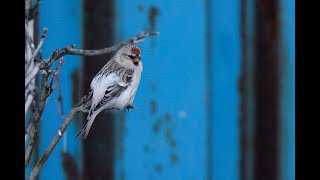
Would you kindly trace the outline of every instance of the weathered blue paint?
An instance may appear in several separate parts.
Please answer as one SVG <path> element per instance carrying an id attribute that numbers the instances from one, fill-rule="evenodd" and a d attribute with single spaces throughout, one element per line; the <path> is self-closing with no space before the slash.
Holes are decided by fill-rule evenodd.
<path id="1" fill-rule="evenodd" d="M 242 25 L 245 26 L 246 32 L 245 30 L 246 50 L 247 50 L 246 55 L 246 72 L 244 72 L 246 77 L 246 90 L 245 95 L 246 99 L 244 99 L 246 106 L 247 114 L 246 119 L 247 117 L 247 125 L 246 129 L 247 129 L 246 135 L 247 141 L 247 156 L 245 174 L 244 176 L 246 180 L 253 180 L 254 176 L 254 134 L 255 134 L 254 130 L 255 104 L 254 81 L 254 75 L 255 53 L 255 12 L 256 8 L 255 0 L 245 0 L 245 21 L 246 23 Z"/>
<path id="2" fill-rule="evenodd" d="M 42 54 L 44 58 L 49 57 L 56 48 L 62 48 L 67 45 L 74 44 L 78 47 L 82 47 L 82 1 L 76 0 L 62 1 L 64 0 L 57 0 L 53 1 L 42 1 L 40 6 L 39 29 L 40 33 L 44 27 L 48 27 L 48 34 L 42 49 Z M 53 93 L 49 98 L 40 123 L 40 142 L 39 153 L 42 155 L 58 130 L 62 122 L 59 118 L 57 111 L 57 105 L 56 100 L 59 89 L 55 89 Z M 73 84 L 71 77 L 71 74 L 75 71 L 81 70 L 81 57 L 73 56 L 65 56 L 65 61 L 60 70 L 61 85 L 62 91 L 64 116 L 69 112 L 75 103 L 72 98 Z M 61 153 L 63 150 L 63 141 L 61 139 L 43 167 L 39 176 L 41 180 L 46 179 L 64 179 L 65 177 L 62 167 L 62 159 Z M 75 122 L 72 122 L 67 129 L 67 150 L 75 159 L 79 168 L 81 168 L 81 142 L 76 137 L 78 129 L 75 124 Z"/>
<path id="3" fill-rule="evenodd" d="M 295 1 L 289 0 L 280 0 L 280 15 L 281 49 L 281 72 L 280 91 L 281 119 L 281 134 L 279 148 L 280 146 L 280 160 L 281 164 L 280 179 L 283 180 L 295 180 Z"/>
<path id="4" fill-rule="evenodd" d="M 125 130 L 122 138 L 122 143 L 118 145 L 118 151 L 123 150 L 121 156 L 117 157 L 115 170 L 116 179 L 124 178 L 129 180 L 134 179 L 206 179 L 206 110 L 205 45 L 205 9 L 204 2 L 187 0 L 171 1 L 153 1 L 141 0 L 137 1 L 119 0 L 116 7 L 116 28 L 118 41 L 128 38 L 143 30 L 153 30 L 162 33 L 157 37 L 148 38 L 138 46 L 142 48 L 142 59 L 144 66 L 141 83 L 134 102 L 138 109 L 126 113 L 124 122 Z M 154 21 L 154 30 L 150 25 L 149 20 L 150 8 L 152 13 L 157 15 Z M 118 136 L 116 141 L 121 141 Z"/>
<path id="5" fill-rule="evenodd" d="M 240 0 L 227 0 L 221 1 L 217 0 L 213 0 L 211 4 L 212 26 L 212 50 L 212 100 L 212 145 L 212 179 L 234 180 L 239 179 L 239 142 L 240 138 L 239 133 L 239 93 L 238 88 L 240 72 L 240 62 L 241 58 L 240 45 Z"/>

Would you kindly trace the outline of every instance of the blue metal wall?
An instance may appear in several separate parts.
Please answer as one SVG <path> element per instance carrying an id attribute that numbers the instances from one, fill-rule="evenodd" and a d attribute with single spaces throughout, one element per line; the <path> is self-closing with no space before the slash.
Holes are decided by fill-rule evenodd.
<path id="1" fill-rule="evenodd" d="M 116 42 L 129 38 L 141 31 L 159 31 L 161 35 L 148 38 L 138 45 L 142 50 L 142 59 L 144 66 L 141 83 L 134 101 L 137 110 L 116 113 L 115 138 L 115 154 L 114 169 L 115 179 L 195 179 L 236 180 L 240 179 L 240 163 L 241 159 L 240 148 L 240 101 L 239 84 L 242 55 L 241 50 L 243 43 L 240 31 L 242 26 L 246 27 L 246 37 L 251 39 L 247 45 L 247 68 L 245 73 L 251 83 L 245 101 L 249 102 L 248 126 L 246 132 L 249 142 L 249 153 L 244 178 L 253 180 L 254 152 L 253 146 L 254 130 L 254 97 L 253 90 L 254 46 L 253 41 L 255 34 L 254 30 L 255 0 L 246 0 L 245 24 L 241 24 L 241 0 L 206 0 L 202 1 L 182 0 L 175 1 L 145 0 L 130 1 L 126 0 L 116 0 L 115 5 L 115 30 Z M 280 1 L 282 9 L 280 16 L 281 48 L 281 80 L 280 91 L 281 117 L 280 142 L 279 146 L 281 167 L 280 180 L 294 180 L 294 2 L 287 0 Z M 40 14 L 39 31 L 48 26 L 49 32 L 43 47 L 43 57 L 49 57 L 54 50 L 73 43 L 82 48 L 83 29 L 82 25 L 83 13 L 82 1 L 72 0 L 68 1 L 57 0 L 53 1 L 43 1 L 40 6 Z M 61 71 L 61 85 L 65 114 L 74 106 L 73 91 L 83 85 L 75 87 L 72 74 L 77 74 L 81 81 L 82 58 L 77 56 L 66 56 Z M 43 153 L 61 124 L 57 111 L 56 96 L 59 91 L 55 90 L 49 100 L 41 121 L 39 154 Z M 41 171 L 39 179 L 65 179 L 61 155 L 63 148 L 63 141 L 61 140 Z M 81 141 L 75 137 L 80 127 L 73 121 L 67 130 L 67 150 L 75 159 L 81 173 L 82 157 Z M 30 168 L 26 168 L 26 174 L 30 174 Z"/>
<path id="2" fill-rule="evenodd" d="M 160 31 L 161 35 L 141 43 L 143 54 L 144 69 L 142 82 L 135 101 L 137 106 L 142 108 L 135 112 L 128 113 L 125 123 L 127 128 L 123 143 L 124 153 L 118 163 L 117 169 L 119 176 L 128 179 L 147 179 L 151 177 L 158 179 L 176 178 L 181 179 L 206 179 L 208 175 L 215 179 L 239 179 L 239 128 L 238 124 L 239 106 L 238 82 L 241 56 L 240 51 L 240 9 L 238 0 L 230 0 L 228 1 L 213 1 L 207 4 L 203 1 L 176 1 L 172 2 L 154 1 L 118 1 L 117 16 L 119 39 L 129 37 L 144 28 L 150 30 L 150 12 L 153 7 L 157 9 L 158 15 L 155 21 L 155 30 Z M 170 131 L 176 143 L 175 147 L 170 147 L 170 142 L 166 139 Z M 153 126 L 160 124 L 159 131 L 155 132 Z M 179 161 L 171 163 L 173 157 Z M 162 116 L 171 118 L 163 120 Z M 211 139 L 207 141 L 208 132 Z M 151 111 L 156 107 L 156 112 Z M 136 22 L 134 27 L 132 22 Z M 210 74 L 205 72 L 210 70 Z"/>
<path id="3" fill-rule="evenodd" d="M 206 179 L 206 123 L 207 119 L 206 104 L 207 99 L 205 69 L 205 23 L 204 2 L 198 1 L 176 1 L 172 2 L 154 1 L 133 1 L 123 0 L 118 1 L 116 19 L 118 31 L 118 40 L 125 39 L 145 29 L 151 31 L 159 31 L 161 36 L 149 38 L 139 45 L 142 50 L 142 59 L 144 66 L 141 83 L 134 102 L 138 109 L 125 114 L 125 123 L 126 129 L 123 136 L 123 143 L 118 145 L 123 149 L 123 154 L 117 160 L 116 174 L 118 179 L 124 178 L 129 179 Z"/>
<path id="4" fill-rule="evenodd" d="M 212 46 L 211 50 L 212 52 L 211 63 L 212 73 L 212 107 L 211 111 L 212 115 L 212 153 L 212 179 L 239 179 L 239 142 L 240 138 L 239 133 L 239 92 L 238 87 L 239 83 L 241 54 L 240 49 L 240 0 L 226 0 L 224 1 L 212 1 L 211 11 L 212 39 L 211 38 Z"/>

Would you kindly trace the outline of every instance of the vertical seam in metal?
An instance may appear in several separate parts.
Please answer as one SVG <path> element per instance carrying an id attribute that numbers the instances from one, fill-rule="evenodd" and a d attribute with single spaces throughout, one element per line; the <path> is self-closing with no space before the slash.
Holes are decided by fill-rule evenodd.
<path id="1" fill-rule="evenodd" d="M 207 119 L 207 126 L 206 145 L 207 155 L 206 164 L 207 170 L 206 179 L 211 180 L 212 178 L 212 142 L 211 144 L 212 136 L 212 81 L 211 60 L 212 56 L 211 51 L 212 47 L 211 36 L 212 32 L 211 31 L 212 29 L 210 25 L 211 25 L 211 0 L 205 0 L 205 25 L 206 23 L 205 35 L 206 39 L 205 40 L 205 58 L 206 56 L 205 63 L 205 67 L 206 75 L 205 73 L 207 89 L 206 95 L 207 99 L 206 103 Z"/>
<path id="2" fill-rule="evenodd" d="M 254 31 L 255 23 L 254 25 L 255 19 L 254 20 L 255 16 L 254 17 L 255 11 L 255 5 L 253 0 L 245 0 L 247 1 L 246 6 L 246 20 L 248 24 L 246 24 L 248 32 L 248 41 L 249 41 L 247 49 L 246 48 L 248 57 L 247 64 L 248 68 L 247 69 L 246 75 L 248 79 L 247 83 L 248 89 L 247 87 L 246 95 L 248 103 L 247 109 L 248 113 L 248 124 L 247 133 L 249 149 L 249 154 L 247 162 L 247 176 L 249 180 L 254 178 L 253 177 L 253 173 L 254 153 L 253 147 L 254 139 L 254 111 L 255 113 L 254 104 L 255 100 L 254 99 L 255 95 L 254 94 L 254 72 L 253 68 L 254 60 L 255 54 L 254 56 L 255 48 L 254 44 L 255 40 L 255 29 Z"/>

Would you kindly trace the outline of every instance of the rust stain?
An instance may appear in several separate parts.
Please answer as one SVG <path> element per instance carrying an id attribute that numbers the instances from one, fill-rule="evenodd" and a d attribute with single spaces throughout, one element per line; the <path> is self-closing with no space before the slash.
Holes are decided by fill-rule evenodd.
<path id="1" fill-rule="evenodd" d="M 139 4 L 137 7 L 139 12 L 143 12 L 144 11 L 144 7 L 143 4 Z"/>
<path id="2" fill-rule="evenodd" d="M 151 90 L 152 92 L 156 92 L 157 88 L 157 85 L 154 83 L 152 83 L 151 86 Z"/>
<path id="3" fill-rule="evenodd" d="M 149 19 L 150 31 L 154 31 L 155 30 L 156 18 L 159 14 L 159 11 L 157 7 L 155 6 L 151 6 L 149 10 Z"/>
<path id="4" fill-rule="evenodd" d="M 79 81 L 80 83 L 80 79 L 79 75 L 78 70 L 76 70 L 71 73 L 72 85 L 73 88 L 72 93 L 72 97 L 73 103 L 77 103 L 80 99 L 80 95 L 81 91 L 79 91 L 80 87 Z"/>
<path id="5" fill-rule="evenodd" d="M 279 143 L 279 121 L 280 123 L 279 114 L 279 84 L 280 70 L 279 66 L 280 59 L 279 54 L 280 50 L 279 45 L 280 39 L 279 34 L 279 2 L 275 0 L 257 0 L 257 8 L 255 21 L 256 25 L 255 53 L 254 78 L 254 92 L 255 96 L 254 101 L 255 106 L 254 119 L 255 137 L 253 141 L 254 155 L 254 179 L 275 179 L 279 178 L 280 168 L 280 163 L 278 147 Z M 269 149 L 266 153 L 265 149 Z"/>
<path id="6" fill-rule="evenodd" d="M 77 69 L 71 73 L 72 85 L 72 100 L 73 104 L 74 104 L 78 103 L 81 97 L 81 94 L 83 94 L 80 82 L 81 82 L 80 76 L 79 74 L 79 70 Z M 83 115 L 81 113 L 77 113 L 75 116 L 76 119 L 83 119 Z M 82 127 L 82 120 L 80 121 L 75 121 L 76 126 L 81 127 Z M 61 103 L 63 103 L 62 100 Z"/>
<path id="7" fill-rule="evenodd" d="M 157 108 L 158 110 L 157 105 L 157 104 L 155 100 L 151 100 L 150 105 L 150 107 L 152 115 L 155 115 L 157 112 Z"/>
<path id="8" fill-rule="evenodd" d="M 163 171 L 163 165 L 161 164 L 156 164 L 154 167 L 155 171 L 159 174 L 161 174 Z"/>
<path id="9" fill-rule="evenodd" d="M 168 113 L 167 113 L 162 117 L 158 118 L 154 123 L 152 128 L 154 133 L 158 133 L 161 127 L 168 123 L 171 119 L 171 115 Z"/>
<path id="10" fill-rule="evenodd" d="M 150 149 L 148 145 L 144 145 L 143 151 L 146 153 L 149 153 L 150 151 Z"/>
<path id="11" fill-rule="evenodd" d="M 177 154 L 175 153 L 171 153 L 170 157 L 170 161 L 172 165 L 176 165 L 179 161 L 179 158 Z"/>
<path id="12" fill-rule="evenodd" d="M 66 176 L 66 179 L 70 180 L 74 179 L 78 179 L 79 178 L 79 174 L 77 166 L 75 160 L 71 155 L 72 154 L 67 153 L 63 153 L 62 151 L 62 166 Z"/>
<path id="13" fill-rule="evenodd" d="M 241 48 L 242 56 L 241 60 L 240 77 L 238 83 L 238 89 L 240 96 L 240 108 L 239 106 L 240 112 L 239 120 L 240 132 L 240 158 L 239 162 L 240 166 L 240 179 L 242 180 L 246 179 L 247 175 L 246 176 L 247 163 L 248 151 L 246 131 L 247 133 L 247 115 L 246 110 L 247 104 L 245 90 L 246 87 L 245 84 L 248 80 L 245 72 L 247 72 L 247 48 L 248 48 L 247 44 L 249 39 L 248 39 L 246 35 L 247 27 L 245 26 L 246 22 L 246 14 L 245 16 L 246 8 L 246 1 L 241 1 L 241 15 L 240 19 L 241 23 L 241 34 L 242 44 Z"/>
<path id="14" fill-rule="evenodd" d="M 171 120 L 171 115 L 168 113 L 167 112 L 164 116 L 164 120 L 167 122 Z"/>
<path id="15" fill-rule="evenodd" d="M 125 134 L 127 131 L 127 129 L 125 121 L 125 114 L 123 113 L 119 113 L 117 117 L 118 118 L 114 120 L 114 123 L 116 134 L 115 138 L 112 139 L 112 144 L 117 147 L 116 159 L 123 159 L 125 149 L 124 148 L 122 145 Z"/>
<path id="16" fill-rule="evenodd" d="M 173 129 L 169 127 L 167 128 L 166 129 L 165 136 L 166 140 L 170 147 L 175 148 L 176 146 L 176 141 L 173 136 Z"/>

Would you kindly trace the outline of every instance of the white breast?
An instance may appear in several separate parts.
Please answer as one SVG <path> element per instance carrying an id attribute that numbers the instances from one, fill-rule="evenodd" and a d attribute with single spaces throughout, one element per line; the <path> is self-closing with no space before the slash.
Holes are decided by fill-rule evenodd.
<path id="1" fill-rule="evenodd" d="M 116 106 L 120 109 L 124 109 L 128 104 L 132 104 L 137 91 L 138 87 L 140 83 L 141 75 L 141 71 L 135 71 L 132 78 L 132 82 L 128 85 L 127 89 L 117 98 Z"/>

